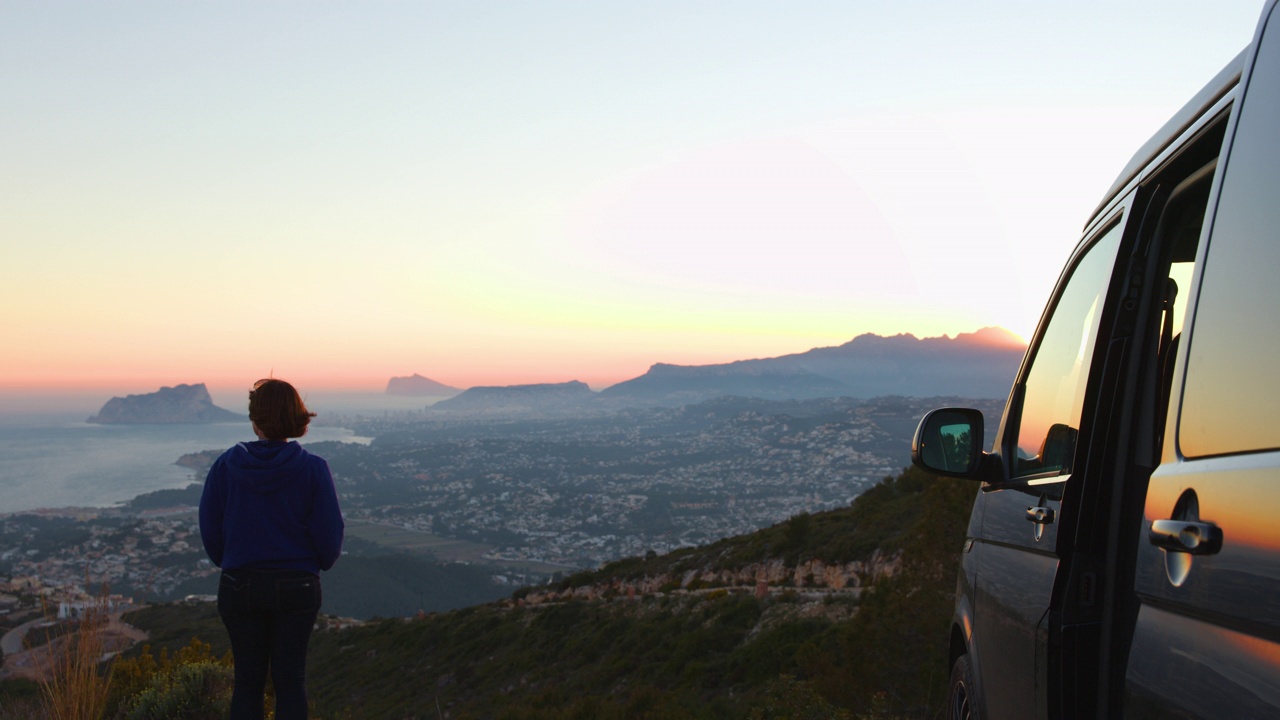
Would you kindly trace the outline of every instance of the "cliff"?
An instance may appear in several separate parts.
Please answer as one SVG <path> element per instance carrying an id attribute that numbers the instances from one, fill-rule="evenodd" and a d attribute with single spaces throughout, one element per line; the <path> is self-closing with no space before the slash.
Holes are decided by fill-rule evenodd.
<path id="1" fill-rule="evenodd" d="M 174 387 L 162 387 L 158 392 L 122 397 L 112 397 L 101 409 L 99 413 L 87 419 L 89 423 L 110 424 L 197 424 L 247 421 L 247 417 L 215 406 L 204 383 L 194 384 L 181 384 Z"/>

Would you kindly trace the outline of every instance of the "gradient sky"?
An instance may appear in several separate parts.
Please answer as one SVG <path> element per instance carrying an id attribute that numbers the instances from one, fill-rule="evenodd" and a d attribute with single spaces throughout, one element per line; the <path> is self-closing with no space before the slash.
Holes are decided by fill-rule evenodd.
<path id="1" fill-rule="evenodd" d="M 863 332 L 951 335 L 997 324 L 1027 337 L 1084 221 L 1132 152 L 1251 38 L 1262 1 L 955 2 L 680 2 L 0 2 L 0 389 L 99 388 L 120 394 L 188 381 L 239 389 L 268 372 L 313 387 L 381 390 L 388 377 L 417 372 L 455 386 L 582 380 L 598 387 L 641 374 L 655 361 L 694 364 L 771 356 L 842 343 Z"/>

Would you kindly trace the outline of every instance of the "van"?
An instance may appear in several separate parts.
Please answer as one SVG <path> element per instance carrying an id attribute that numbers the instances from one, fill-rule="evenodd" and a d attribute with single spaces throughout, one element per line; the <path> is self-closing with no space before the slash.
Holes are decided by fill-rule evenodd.
<path id="1" fill-rule="evenodd" d="M 1273 0 L 1264 9 L 1253 41 L 1136 153 L 1092 214 L 1047 303 L 987 448 L 985 419 L 976 409 L 942 408 L 923 417 L 912 444 L 912 462 L 930 472 L 980 481 L 961 555 L 950 641 L 950 718 L 1280 718 L 1280 15 Z"/>

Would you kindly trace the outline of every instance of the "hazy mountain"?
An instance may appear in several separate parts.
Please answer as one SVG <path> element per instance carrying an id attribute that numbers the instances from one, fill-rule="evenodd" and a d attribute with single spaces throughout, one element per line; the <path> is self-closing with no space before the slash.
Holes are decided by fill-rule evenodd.
<path id="1" fill-rule="evenodd" d="M 577 380 L 564 383 L 532 384 L 526 385 L 473 387 L 454 397 L 440 401 L 430 408 L 431 412 L 516 415 L 533 414 L 552 414 L 589 408 L 596 394 L 584 383 Z"/>
<path id="2" fill-rule="evenodd" d="M 787 367 L 763 361 L 741 361 L 724 365 L 684 366 L 662 363 L 654 364 L 645 375 L 610 387 L 601 392 L 601 397 L 607 399 L 646 400 L 660 400 L 662 404 L 689 404 L 720 396 L 750 397 L 775 400 L 852 396 L 845 383 L 813 373 L 802 367 Z"/>
<path id="3" fill-rule="evenodd" d="M 248 417 L 215 406 L 204 383 L 194 384 L 180 384 L 174 387 L 163 387 L 153 393 L 111 398 L 95 416 L 88 418 L 87 422 L 105 424 L 161 424 L 174 423 L 195 424 L 246 421 Z"/>
<path id="4" fill-rule="evenodd" d="M 999 328 L 985 328 L 972 333 L 919 339 L 909 333 L 886 337 L 867 333 L 839 346 L 812 349 L 802 353 L 712 365 L 691 366 L 657 363 L 643 375 L 594 393 L 582 382 L 472 388 L 434 405 L 432 412 L 491 415 L 532 416 L 590 414 L 634 406 L 681 406 L 727 396 L 776 400 L 799 400 L 836 397 L 869 398 L 889 396 L 923 397 L 938 396 L 1001 398 L 1007 396 L 1026 347 L 1014 334 Z M 423 383 L 439 384 L 416 375 Z"/>
<path id="5" fill-rule="evenodd" d="M 389 395 L 435 397 L 446 397 L 459 394 L 462 390 L 458 388 L 452 387 L 415 373 L 407 377 L 392 377 L 388 382 L 385 393 Z"/>
<path id="6" fill-rule="evenodd" d="M 727 394 L 772 399 L 799 399 L 836 396 L 865 398 L 892 395 L 912 396 L 957 395 L 972 397 L 1006 397 L 1026 347 L 1010 332 L 997 328 L 985 328 L 974 333 L 920 339 L 908 334 L 885 337 L 865 333 L 840 346 L 819 348 L 792 355 L 703 366 L 653 365 L 645 375 L 608 387 L 599 394 L 602 399 L 647 404 L 684 404 Z"/>

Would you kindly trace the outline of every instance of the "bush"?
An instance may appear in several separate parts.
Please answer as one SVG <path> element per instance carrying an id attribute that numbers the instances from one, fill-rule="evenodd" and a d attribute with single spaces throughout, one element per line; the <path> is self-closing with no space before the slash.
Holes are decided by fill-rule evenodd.
<path id="1" fill-rule="evenodd" d="M 211 646 L 193 637 L 187 644 L 171 656 L 166 648 L 162 647 L 158 658 L 152 654 L 150 645 L 145 645 L 138 656 L 133 658 L 119 658 L 113 662 L 111 691 L 106 704 L 106 718 L 188 718 L 186 714 L 163 714 L 192 693 L 205 698 L 201 702 L 211 707 L 220 707 L 225 711 L 229 705 L 233 674 L 232 658 L 229 652 L 218 658 L 213 654 Z M 225 675 L 228 679 L 225 686 L 214 680 Z M 206 666 L 216 666 L 222 670 L 216 674 Z M 205 715 L 191 715 L 199 719 Z"/>
<path id="2" fill-rule="evenodd" d="M 768 684 L 763 695 L 751 710 L 750 720 L 847 720 L 851 717 L 847 710 L 838 709 L 816 692 L 812 686 L 788 674 L 782 674 Z"/>
<path id="3" fill-rule="evenodd" d="M 194 663 L 178 665 L 172 672 L 154 676 L 151 685 L 134 698 L 130 704 L 131 708 L 126 716 L 130 720 L 167 720 L 171 718 L 182 718 L 186 720 L 219 720 L 225 717 L 229 711 L 234 675 L 233 669 L 215 662 L 203 661 Z"/>

